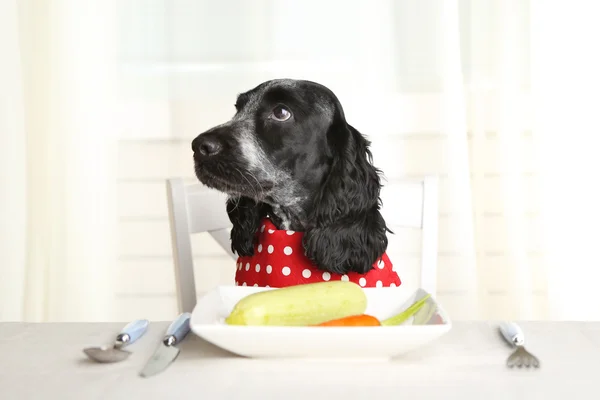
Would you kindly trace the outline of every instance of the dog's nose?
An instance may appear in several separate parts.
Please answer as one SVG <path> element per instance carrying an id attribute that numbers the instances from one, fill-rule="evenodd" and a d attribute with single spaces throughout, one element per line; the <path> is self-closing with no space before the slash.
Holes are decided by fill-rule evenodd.
<path id="1" fill-rule="evenodd" d="M 222 150 L 222 146 L 216 138 L 212 137 L 198 137 L 192 141 L 192 151 L 199 153 L 204 156 L 213 156 L 217 154 Z"/>

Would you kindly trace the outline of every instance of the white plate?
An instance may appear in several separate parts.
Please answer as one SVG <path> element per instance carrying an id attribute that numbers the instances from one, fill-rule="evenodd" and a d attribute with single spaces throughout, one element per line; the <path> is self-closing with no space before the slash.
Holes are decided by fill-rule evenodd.
<path id="1" fill-rule="evenodd" d="M 254 358 L 278 358 L 361 359 L 388 359 L 418 348 L 440 337 L 451 329 L 451 321 L 445 312 L 431 296 L 425 306 L 412 318 L 401 326 L 387 327 L 363 327 L 339 328 L 239 326 L 228 326 L 223 322 L 238 301 L 249 294 L 270 289 L 266 288 L 235 286 L 219 286 L 200 298 L 192 314 L 190 325 L 194 333 L 217 346 L 239 355 Z M 407 297 L 401 288 L 364 288 L 368 301 L 366 313 L 383 319 L 400 313 L 417 299 L 423 296 L 427 293 L 420 289 Z"/>

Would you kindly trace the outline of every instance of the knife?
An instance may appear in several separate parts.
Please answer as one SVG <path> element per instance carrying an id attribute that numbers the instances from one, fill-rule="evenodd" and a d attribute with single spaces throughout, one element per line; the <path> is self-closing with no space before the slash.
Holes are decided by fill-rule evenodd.
<path id="1" fill-rule="evenodd" d="M 161 372 L 175 360 L 181 351 L 177 346 L 187 335 L 190 331 L 190 320 L 191 314 L 187 312 L 179 315 L 169 326 L 163 339 L 153 355 L 148 361 L 144 367 L 140 372 L 140 376 L 145 377 L 149 377 Z"/>

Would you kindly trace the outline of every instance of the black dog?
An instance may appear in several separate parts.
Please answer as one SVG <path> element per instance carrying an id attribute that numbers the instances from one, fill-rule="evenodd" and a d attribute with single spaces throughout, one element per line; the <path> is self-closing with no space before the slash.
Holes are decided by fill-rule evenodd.
<path id="1" fill-rule="evenodd" d="M 268 81 L 245 93 L 240 94 L 235 105 L 236 112 L 232 119 L 197 136 L 192 143 L 196 174 L 199 180 L 207 186 L 228 194 L 227 211 L 233 225 L 231 233 L 232 249 L 240 256 L 252 256 L 256 232 L 263 217 L 268 216 L 279 228 L 304 232 L 303 245 L 306 256 L 319 268 L 325 271 L 342 274 L 352 271 L 363 274 L 371 270 L 374 264 L 387 248 L 387 226 L 380 212 L 380 171 L 374 167 L 368 141 L 346 121 L 342 107 L 336 96 L 328 88 L 313 82 L 284 79 Z"/>

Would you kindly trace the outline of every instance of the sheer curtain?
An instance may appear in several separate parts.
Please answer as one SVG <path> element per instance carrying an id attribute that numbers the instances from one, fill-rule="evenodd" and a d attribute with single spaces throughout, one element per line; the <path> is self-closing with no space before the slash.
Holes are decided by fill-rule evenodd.
<path id="1" fill-rule="evenodd" d="M 598 116 L 598 94 L 600 90 L 600 59 L 594 43 L 600 35 L 600 28 L 592 4 L 582 0 L 566 3 L 536 0 L 532 2 L 532 29 L 531 68 L 533 103 L 532 116 L 537 147 L 536 158 L 541 172 L 540 189 L 540 209 L 544 248 L 543 260 L 547 279 L 549 317 L 557 319 L 600 319 L 600 292 L 597 287 L 600 276 L 598 257 L 598 228 L 600 221 L 600 192 L 596 187 L 600 165 L 597 146 L 600 123 Z M 556 21 L 561 21 L 561 28 L 557 29 Z"/>
<path id="2" fill-rule="evenodd" d="M 115 247 L 116 207 L 115 184 L 116 157 L 115 90 L 116 86 L 115 39 L 115 4 L 110 2 L 63 0 L 49 2 L 35 0 L 1 1 L 0 11 L 1 49 L 0 76 L 1 182 L 0 233 L 0 320 L 53 321 L 101 320 L 111 319 L 112 275 L 116 259 Z"/>
<path id="3" fill-rule="evenodd" d="M 23 316 L 26 246 L 26 150 L 24 118 L 21 62 L 18 29 L 17 2 L 6 1 L 0 4 L 0 48 L 3 53 L 0 65 L 0 100 L 0 199 L 2 205 L 0 209 L 0 271 L 2 275 L 0 282 L 0 320 L 20 320 Z"/>
<path id="4" fill-rule="evenodd" d="M 193 180 L 183 147 L 199 132 L 232 116 L 231 100 L 239 92 L 276 77 L 311 79 L 329 86 L 340 97 L 351 123 L 372 140 L 375 161 L 390 181 L 429 174 L 440 176 L 439 298 L 455 319 L 500 318 L 529 319 L 600 319 L 595 232 L 600 221 L 599 196 L 594 187 L 599 162 L 594 147 L 600 128 L 595 108 L 600 87 L 593 42 L 600 32 L 589 1 L 559 2 L 536 0 L 464 0 L 298 1 L 126 0 L 115 2 L 62 0 L 54 1 L 3 1 L 0 16 L 2 50 L 0 108 L 2 181 L 0 319 L 54 320 L 111 318 L 119 252 L 116 248 L 132 243 L 115 221 L 116 164 L 114 154 L 118 137 L 129 143 L 154 143 L 151 151 L 140 145 L 135 156 L 121 161 L 137 165 L 127 171 L 154 170 L 154 159 L 165 159 L 167 171 L 155 171 L 158 178 L 183 173 Z M 397 264 L 409 267 L 414 256 L 401 235 L 396 241 Z M 141 297 L 131 315 L 150 312 L 148 299 Z M 138 254 L 138 267 L 151 258 L 152 254 Z M 164 232 L 152 231 L 143 240 L 164 237 Z M 134 281 L 120 280 L 120 285 L 134 285 Z M 157 194 L 149 189 L 140 198 Z"/>

